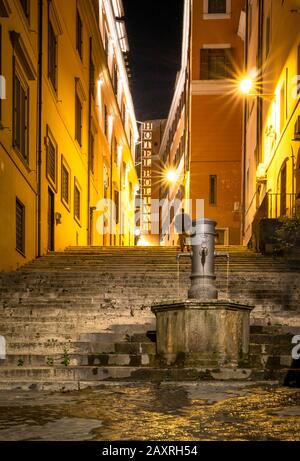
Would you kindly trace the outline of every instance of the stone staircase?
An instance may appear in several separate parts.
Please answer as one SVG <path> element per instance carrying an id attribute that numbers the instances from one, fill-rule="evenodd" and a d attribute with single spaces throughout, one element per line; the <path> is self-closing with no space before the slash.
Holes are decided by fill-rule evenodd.
<path id="1" fill-rule="evenodd" d="M 178 249 L 174 248 L 69 248 L 63 253 L 53 253 L 34 261 L 15 273 L 0 273 L 0 332 L 7 340 L 7 359 L 0 364 L 0 389 L 22 388 L 27 389 L 76 389 L 94 385 L 106 380 L 158 380 L 225 379 L 284 379 L 291 364 L 292 336 L 300 333 L 300 310 L 298 303 L 300 292 L 300 269 L 296 264 L 291 265 L 284 260 L 254 254 L 241 247 L 221 248 L 217 251 L 230 252 L 230 266 L 228 271 L 226 259 L 216 259 L 217 284 L 222 298 L 245 301 L 256 306 L 252 316 L 251 339 L 249 364 L 242 370 L 163 369 L 155 357 L 155 320 L 149 308 L 153 302 L 185 298 L 189 287 L 190 259 L 180 260 L 179 278 L 176 257 Z"/>

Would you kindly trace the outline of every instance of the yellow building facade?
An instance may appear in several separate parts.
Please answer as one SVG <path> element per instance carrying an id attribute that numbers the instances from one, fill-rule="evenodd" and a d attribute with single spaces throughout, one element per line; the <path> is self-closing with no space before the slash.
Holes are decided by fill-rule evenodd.
<path id="1" fill-rule="evenodd" d="M 1 100 L 0 148 L 0 270 L 12 270 L 49 251 L 60 251 L 70 245 L 134 245 L 134 200 L 138 182 L 135 166 L 135 149 L 138 133 L 124 58 L 128 50 L 122 2 L 118 0 L 70 0 L 63 2 L 56 0 L 46 1 L 0 0 L 1 26 L 1 72 L 6 84 L 5 99 Z"/>
<path id="2" fill-rule="evenodd" d="M 261 219 L 266 218 L 271 219 L 294 216 L 300 212 L 300 50 L 300 2 L 291 0 L 283 2 L 248 0 L 247 5 L 247 25 L 246 74 L 253 82 L 253 87 L 246 99 L 244 169 L 244 193 L 245 209 L 243 227 L 243 242 L 259 249 L 257 227 Z"/>

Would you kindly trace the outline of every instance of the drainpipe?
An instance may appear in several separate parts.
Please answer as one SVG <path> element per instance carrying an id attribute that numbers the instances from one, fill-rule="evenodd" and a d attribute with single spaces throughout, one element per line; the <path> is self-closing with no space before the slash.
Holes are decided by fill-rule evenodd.
<path id="1" fill-rule="evenodd" d="M 42 85 L 43 63 L 43 0 L 39 0 L 38 5 L 38 73 L 37 96 L 37 107 L 38 111 L 37 124 L 37 257 L 41 257 L 41 187 L 42 165 Z"/>
<path id="2" fill-rule="evenodd" d="M 89 39 L 89 97 L 88 120 L 88 159 L 87 190 L 87 244 L 91 246 L 91 241 L 90 218 L 90 182 L 91 160 L 91 116 L 92 94 L 93 89 L 92 86 L 92 76 L 91 72 L 92 56 L 92 36 Z"/>

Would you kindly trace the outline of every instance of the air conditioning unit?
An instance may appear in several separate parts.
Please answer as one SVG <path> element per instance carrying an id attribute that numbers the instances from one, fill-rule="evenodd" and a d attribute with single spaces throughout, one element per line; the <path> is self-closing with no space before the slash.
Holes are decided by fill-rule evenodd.
<path id="1" fill-rule="evenodd" d="M 297 121 L 295 125 L 295 130 L 294 134 L 296 139 L 300 139 L 300 116 L 298 116 Z"/>

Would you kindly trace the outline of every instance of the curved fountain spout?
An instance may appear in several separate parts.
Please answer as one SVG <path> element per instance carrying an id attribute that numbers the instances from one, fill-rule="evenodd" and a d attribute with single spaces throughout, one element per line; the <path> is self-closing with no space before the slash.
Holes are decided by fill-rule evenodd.
<path id="1" fill-rule="evenodd" d="M 178 263 L 180 259 L 180 258 L 184 257 L 188 257 L 192 258 L 193 254 L 192 252 L 185 252 L 181 253 L 178 253 L 176 257 L 177 261 Z"/>

